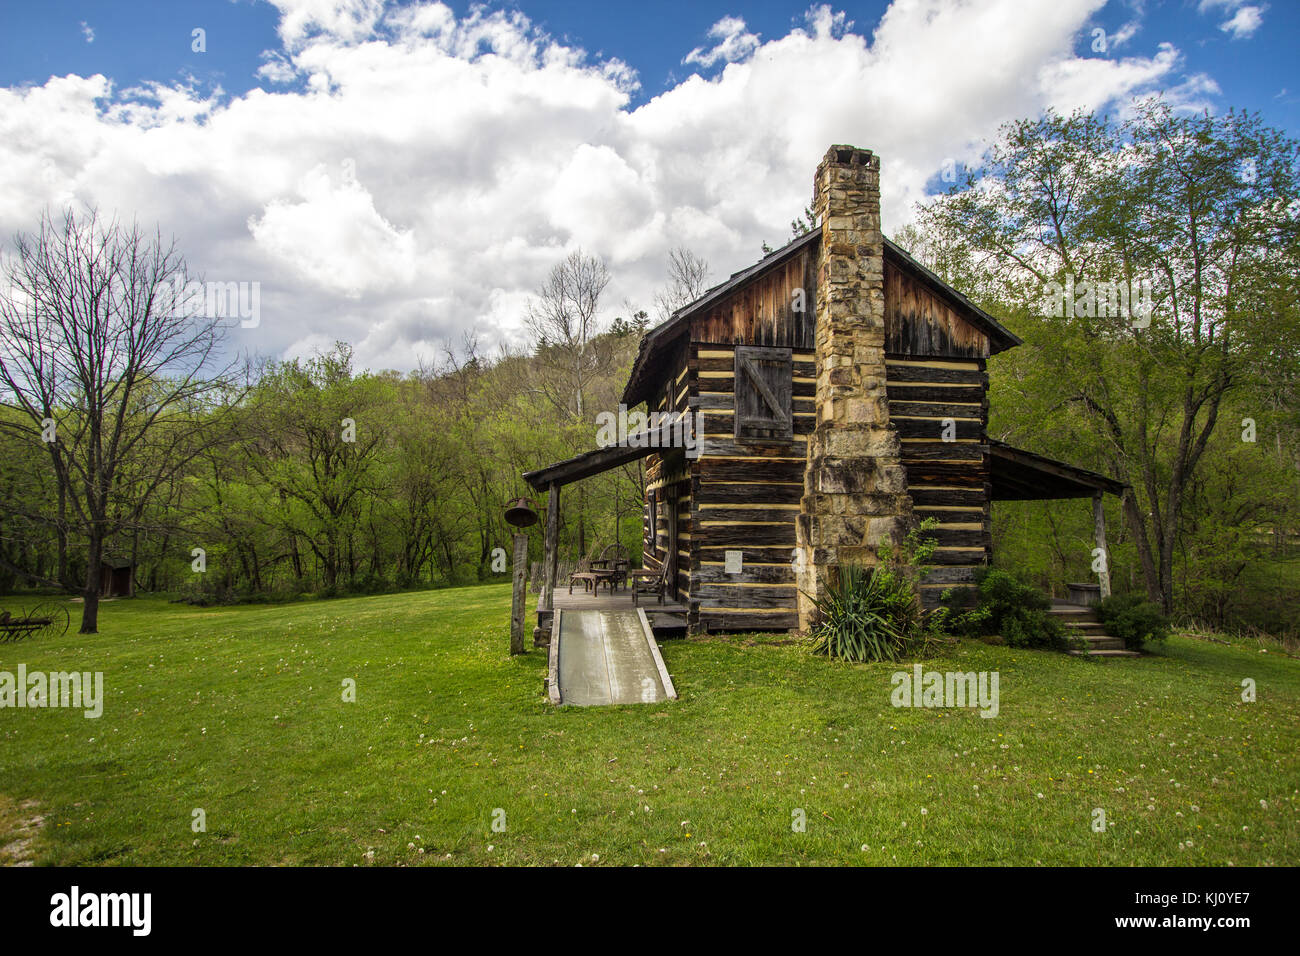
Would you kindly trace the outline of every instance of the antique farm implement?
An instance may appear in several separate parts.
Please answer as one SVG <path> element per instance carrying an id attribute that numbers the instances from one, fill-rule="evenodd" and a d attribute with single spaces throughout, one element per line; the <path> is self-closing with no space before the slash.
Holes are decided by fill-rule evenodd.
<path id="1" fill-rule="evenodd" d="M 33 636 L 60 636 L 66 633 L 70 623 L 70 616 L 66 607 L 50 602 L 38 605 L 20 616 L 8 610 L 0 611 L 0 643 L 8 643 L 20 641 Z"/>

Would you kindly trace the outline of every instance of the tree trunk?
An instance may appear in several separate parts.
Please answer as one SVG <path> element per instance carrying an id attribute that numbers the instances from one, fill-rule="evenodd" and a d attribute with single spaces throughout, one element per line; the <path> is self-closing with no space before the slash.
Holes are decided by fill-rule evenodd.
<path id="1" fill-rule="evenodd" d="M 83 613 L 80 634 L 96 634 L 99 599 L 103 544 L 102 536 L 96 530 L 90 537 L 88 551 L 88 564 L 85 577 L 85 586 L 83 592 Z"/>
<path id="2" fill-rule="evenodd" d="M 68 538 L 66 516 L 66 490 L 60 481 L 58 493 L 57 536 L 58 553 L 57 558 L 58 563 L 57 578 L 61 585 L 71 591 L 74 587 L 70 572 L 68 558 Z"/>
<path id="3" fill-rule="evenodd" d="M 1146 527 L 1138 506 L 1135 494 L 1129 487 L 1123 492 L 1122 499 L 1123 509 L 1137 548 L 1144 583 L 1149 601 L 1160 602 L 1160 579 L 1151 549 Z"/>

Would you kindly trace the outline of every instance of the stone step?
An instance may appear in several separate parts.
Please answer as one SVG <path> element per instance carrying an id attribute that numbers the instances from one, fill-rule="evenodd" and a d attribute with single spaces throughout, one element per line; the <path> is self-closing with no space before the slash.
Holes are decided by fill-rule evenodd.
<path id="1" fill-rule="evenodd" d="M 1070 655 L 1081 656 L 1108 657 L 1140 657 L 1141 655 L 1136 652 L 1125 650 L 1113 649 L 1115 650 L 1092 650 L 1088 651 L 1074 650 L 1069 651 Z"/>
<path id="2" fill-rule="evenodd" d="M 1093 651 L 1102 650 L 1122 650 L 1126 649 L 1124 643 L 1121 639 L 1103 635 L 1101 636 L 1087 638 L 1088 648 Z"/>
<path id="3" fill-rule="evenodd" d="M 1050 613 L 1068 623 L 1096 623 L 1100 621 L 1095 609 L 1076 606 L 1063 607 L 1058 605 L 1051 608 Z"/>

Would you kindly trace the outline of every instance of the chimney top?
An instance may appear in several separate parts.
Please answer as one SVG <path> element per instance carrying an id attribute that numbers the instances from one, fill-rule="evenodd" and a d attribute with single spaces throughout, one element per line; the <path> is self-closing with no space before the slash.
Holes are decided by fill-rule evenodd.
<path id="1" fill-rule="evenodd" d="M 833 145 L 828 150 L 822 162 L 827 165 L 854 166 L 870 166 L 877 161 L 872 151 L 855 147 L 850 145 Z"/>

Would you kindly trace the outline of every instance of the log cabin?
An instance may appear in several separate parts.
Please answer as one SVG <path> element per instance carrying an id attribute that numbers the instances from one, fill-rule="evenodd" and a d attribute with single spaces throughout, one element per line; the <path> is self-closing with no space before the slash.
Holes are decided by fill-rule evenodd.
<path id="1" fill-rule="evenodd" d="M 1104 547 L 1101 495 L 1122 493 L 1119 481 L 988 439 L 988 358 L 1022 343 L 1016 335 L 889 240 L 880 231 L 879 158 L 868 150 L 833 145 L 815 170 L 812 229 L 682 308 L 643 337 L 623 395 L 624 406 L 666 415 L 639 440 L 624 441 L 524 474 L 529 485 L 548 496 L 544 576 L 535 641 L 545 643 L 555 595 L 560 490 L 564 485 L 639 458 L 645 458 L 643 565 L 665 571 L 670 599 L 692 631 L 805 629 L 813 623 L 816 601 L 842 562 L 874 563 L 881 545 L 899 542 L 920 519 L 935 518 L 937 550 L 920 585 L 923 603 L 933 607 L 943 590 L 968 588 L 991 557 L 990 503 L 1000 499 L 1093 498 L 1099 546 Z M 662 425 L 675 420 L 694 426 L 693 442 L 660 440 Z"/>

